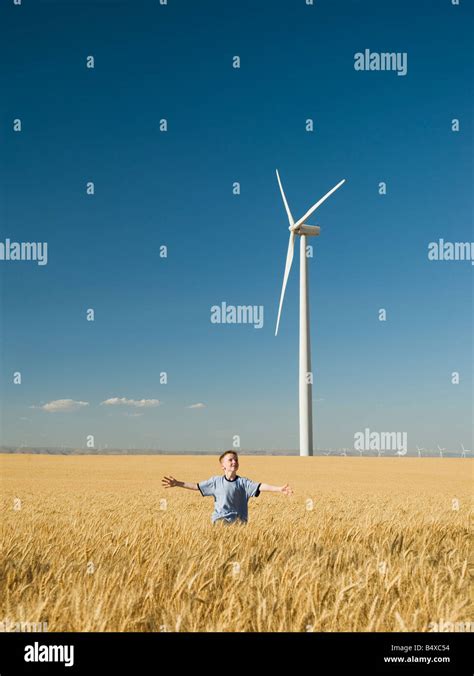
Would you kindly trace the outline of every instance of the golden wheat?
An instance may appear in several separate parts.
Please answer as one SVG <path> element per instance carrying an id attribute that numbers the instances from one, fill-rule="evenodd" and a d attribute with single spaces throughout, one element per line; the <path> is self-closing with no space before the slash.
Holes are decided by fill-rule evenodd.
<path id="1" fill-rule="evenodd" d="M 430 631 L 436 623 L 467 623 L 473 620 L 469 596 L 469 519 L 472 463 L 467 459 L 357 458 L 241 457 L 240 475 L 272 484 L 290 483 L 296 493 L 292 496 L 264 493 L 249 502 L 249 525 L 220 528 L 210 524 L 213 501 L 189 490 L 161 488 L 161 476 L 169 473 L 184 481 L 199 481 L 221 472 L 214 456 L 62 456 L 0 455 L 2 474 L 2 541 L 0 575 L 3 590 L 0 619 L 12 622 L 48 622 L 48 631 L 223 631 L 227 632 L 382 631 Z"/>

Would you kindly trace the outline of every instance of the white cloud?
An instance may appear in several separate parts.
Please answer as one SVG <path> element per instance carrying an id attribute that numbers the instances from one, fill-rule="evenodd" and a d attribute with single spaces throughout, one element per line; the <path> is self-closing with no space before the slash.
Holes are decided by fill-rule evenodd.
<path id="1" fill-rule="evenodd" d="M 59 400 L 54 400 L 43 405 L 39 406 L 31 406 L 31 408 L 40 409 L 50 413 L 59 412 L 69 412 L 78 410 L 84 407 L 89 405 L 89 402 L 77 401 L 70 399 L 61 399 Z"/>
<path id="2" fill-rule="evenodd" d="M 201 409 L 206 407 L 206 405 L 204 403 L 201 402 L 187 406 L 187 408 L 192 409 Z"/>
<path id="3" fill-rule="evenodd" d="M 139 408 L 146 408 L 155 407 L 159 406 L 161 402 L 156 399 L 149 399 L 135 400 L 131 399 L 114 397 L 101 402 L 101 405 L 114 406 L 127 406 Z"/>

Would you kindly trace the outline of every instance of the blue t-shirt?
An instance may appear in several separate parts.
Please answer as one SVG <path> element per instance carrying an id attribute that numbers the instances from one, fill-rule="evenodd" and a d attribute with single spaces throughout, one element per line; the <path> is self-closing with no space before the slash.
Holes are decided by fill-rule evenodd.
<path id="1" fill-rule="evenodd" d="M 244 477 L 237 476 L 234 480 L 227 479 L 224 474 L 220 476 L 214 476 L 207 480 L 197 484 L 200 491 L 203 496 L 210 496 L 214 497 L 214 511 L 211 517 L 213 524 L 217 519 L 222 519 L 229 523 L 239 519 L 245 522 L 248 520 L 248 500 L 252 497 L 257 497 L 260 493 L 260 486 L 261 484 Z"/>

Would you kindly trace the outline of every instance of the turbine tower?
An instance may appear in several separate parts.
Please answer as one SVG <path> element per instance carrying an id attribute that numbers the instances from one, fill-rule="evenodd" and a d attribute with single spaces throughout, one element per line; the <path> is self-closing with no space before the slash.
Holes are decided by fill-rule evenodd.
<path id="1" fill-rule="evenodd" d="M 286 287 L 293 259 L 295 237 L 300 236 L 300 281 L 299 354 L 299 406 L 300 456 L 313 456 L 312 405 L 312 378 L 307 377 L 311 372 L 310 320 L 309 316 L 308 287 L 308 275 L 306 251 L 307 237 L 320 235 L 320 226 L 312 226 L 305 223 L 306 219 L 346 181 L 343 179 L 311 207 L 299 220 L 295 222 L 288 205 L 278 171 L 276 170 L 277 179 L 285 208 L 288 217 L 290 234 L 285 268 L 275 333 L 277 336 Z"/>

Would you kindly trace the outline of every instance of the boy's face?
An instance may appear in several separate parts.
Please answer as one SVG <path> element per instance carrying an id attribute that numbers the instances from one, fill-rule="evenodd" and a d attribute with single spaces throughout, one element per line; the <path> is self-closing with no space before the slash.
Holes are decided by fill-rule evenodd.
<path id="1" fill-rule="evenodd" d="M 239 467 L 238 459 L 235 455 L 231 454 L 226 454 L 222 460 L 221 465 L 224 471 L 237 471 Z"/>

